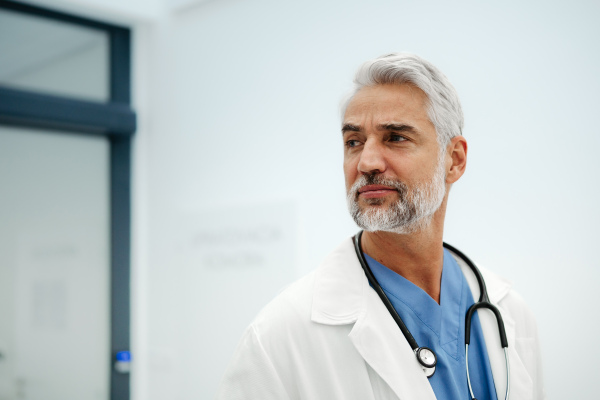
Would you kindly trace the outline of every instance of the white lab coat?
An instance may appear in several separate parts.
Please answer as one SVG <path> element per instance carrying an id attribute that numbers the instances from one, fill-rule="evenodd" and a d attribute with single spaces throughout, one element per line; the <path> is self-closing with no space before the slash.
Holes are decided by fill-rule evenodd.
<path id="1" fill-rule="evenodd" d="M 375 399 L 434 400 L 435 395 L 406 340 L 374 290 L 370 286 L 357 259 L 351 238 L 346 240 L 327 257 L 318 269 L 291 285 L 265 307 L 244 333 L 216 396 L 220 400 L 246 399 L 367 400 Z M 510 379 L 510 398 L 517 400 L 544 399 L 537 329 L 532 314 L 508 282 L 481 267 L 491 302 L 499 308 L 503 317 L 509 343 Z M 505 399 L 506 371 L 504 353 L 500 345 L 498 330 L 493 315 L 488 310 L 478 311 L 484 335 L 499 400 Z M 479 295 L 476 279 L 468 266 L 457 257 L 476 300 Z"/>

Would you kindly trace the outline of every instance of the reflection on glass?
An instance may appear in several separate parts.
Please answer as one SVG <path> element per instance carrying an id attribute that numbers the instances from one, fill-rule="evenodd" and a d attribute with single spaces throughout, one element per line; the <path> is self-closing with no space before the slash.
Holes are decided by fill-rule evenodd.
<path id="1" fill-rule="evenodd" d="M 109 100 L 109 44 L 107 32 L 0 8 L 0 85 L 14 88 L 104 102 Z"/>
<path id="2" fill-rule="evenodd" d="M 0 266 L 0 388 L 0 399 L 91 400 L 108 400 L 110 361 L 109 328 L 110 324 L 109 195 L 109 144 L 107 138 L 0 126 Z"/>

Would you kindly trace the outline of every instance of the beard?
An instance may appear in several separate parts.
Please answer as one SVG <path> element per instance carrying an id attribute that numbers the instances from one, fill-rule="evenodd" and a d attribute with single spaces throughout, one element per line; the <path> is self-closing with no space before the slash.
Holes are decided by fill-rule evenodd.
<path id="1" fill-rule="evenodd" d="M 414 233 L 428 226 L 443 200 L 446 192 L 443 157 L 439 158 L 434 175 L 430 181 L 417 184 L 410 188 L 403 182 L 397 179 L 385 178 L 378 174 L 366 174 L 361 176 L 347 192 L 347 202 L 349 211 L 356 224 L 361 228 L 367 231 L 383 231 L 404 234 Z M 386 198 L 366 198 L 361 201 L 367 205 L 359 205 L 359 189 L 367 185 L 382 185 L 391 187 L 397 190 L 398 199 L 388 207 L 384 206 Z"/>

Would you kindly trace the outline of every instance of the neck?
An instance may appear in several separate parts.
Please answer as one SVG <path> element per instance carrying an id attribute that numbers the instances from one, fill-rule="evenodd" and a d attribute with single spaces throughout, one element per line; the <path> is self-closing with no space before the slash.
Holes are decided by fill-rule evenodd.
<path id="1" fill-rule="evenodd" d="M 433 219 L 429 225 L 416 233 L 408 234 L 399 234 L 381 231 L 369 232 L 364 232 L 362 236 L 362 243 L 363 251 L 374 259 L 405 278 L 425 291 L 439 304 L 440 300 L 441 280 L 443 264 L 443 217 L 441 221 L 434 215 Z"/>

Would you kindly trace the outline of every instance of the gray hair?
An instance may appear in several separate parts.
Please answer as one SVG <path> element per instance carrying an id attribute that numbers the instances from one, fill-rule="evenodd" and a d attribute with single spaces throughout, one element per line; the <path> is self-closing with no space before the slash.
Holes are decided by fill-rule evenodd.
<path id="1" fill-rule="evenodd" d="M 343 104 L 342 109 L 342 117 L 348 105 L 356 93 L 364 87 L 388 84 L 413 84 L 422 90 L 427 96 L 429 101 L 428 116 L 435 128 L 438 136 L 438 141 L 441 147 L 445 148 L 452 138 L 462 134 L 464 119 L 461 105 L 457 92 L 445 75 L 431 63 L 415 54 L 407 53 L 391 53 L 366 62 L 358 69 L 354 81 L 355 87 L 353 91 Z"/>

